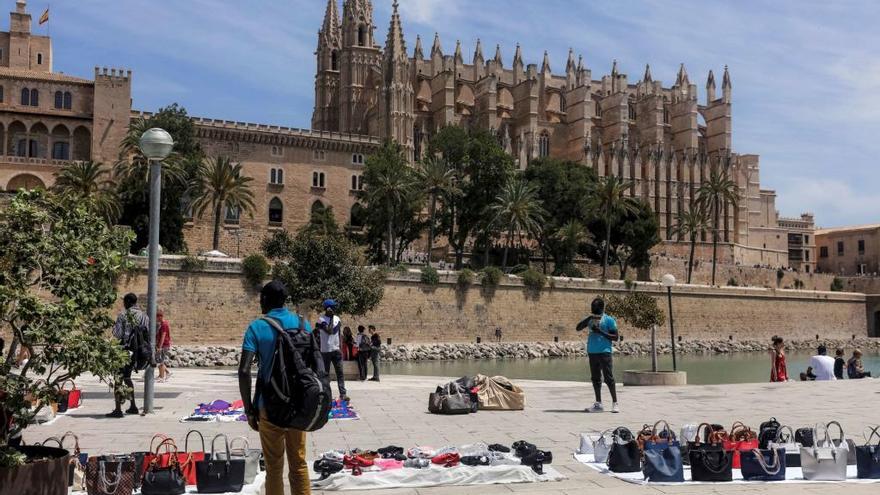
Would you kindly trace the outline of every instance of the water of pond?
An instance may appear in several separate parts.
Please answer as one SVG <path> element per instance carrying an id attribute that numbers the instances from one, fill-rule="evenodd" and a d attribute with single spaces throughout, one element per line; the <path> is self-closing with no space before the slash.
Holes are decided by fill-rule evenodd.
<path id="1" fill-rule="evenodd" d="M 589 378 L 586 358 L 507 359 L 442 361 L 401 362 L 383 363 L 383 373 L 390 374 L 455 377 L 480 373 L 491 376 L 501 375 L 514 379 L 524 379 L 570 381 L 584 381 Z M 711 384 L 768 382 L 770 374 L 770 355 L 763 353 L 733 353 L 724 355 L 704 354 L 690 354 L 677 357 L 678 369 L 688 372 L 688 384 Z M 650 369 L 650 357 L 615 356 L 614 361 L 615 377 L 621 381 L 623 369 Z M 812 353 L 808 352 L 790 352 L 787 356 L 789 376 L 796 379 L 801 371 L 805 371 Z M 871 371 L 874 376 L 880 375 L 880 353 L 866 353 L 862 360 L 866 370 Z M 672 356 L 665 355 L 660 357 L 660 369 L 672 370 Z"/>

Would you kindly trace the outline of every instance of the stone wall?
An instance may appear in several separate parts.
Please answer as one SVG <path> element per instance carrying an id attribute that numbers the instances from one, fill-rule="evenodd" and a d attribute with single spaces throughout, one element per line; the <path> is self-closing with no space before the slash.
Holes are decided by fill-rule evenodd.
<path id="1" fill-rule="evenodd" d="M 358 324 L 376 324 L 383 338 L 392 338 L 395 343 L 424 342 L 470 342 L 479 337 L 490 341 L 496 326 L 502 327 L 504 341 L 548 341 L 557 336 L 561 342 L 582 339 L 572 328 L 585 315 L 590 301 L 598 294 L 622 293 L 627 289 L 622 282 L 602 283 L 592 280 L 553 279 L 552 285 L 537 295 L 523 287 L 519 278 L 508 278 L 492 290 L 475 285 L 466 290 L 457 290 L 454 274 L 443 274 L 440 286 L 428 288 L 418 283 L 418 273 L 393 274 L 386 283 L 384 300 L 375 311 L 361 318 L 345 318 L 345 323 L 353 328 Z M 765 339 L 777 334 L 789 339 L 807 339 L 819 334 L 826 338 L 846 338 L 867 335 L 866 298 L 863 294 L 732 287 L 679 286 L 674 290 L 675 332 L 686 340 L 714 340 L 731 336 L 738 340 Z M 214 261 L 197 273 L 180 271 L 180 258 L 165 257 L 160 278 L 159 303 L 171 323 L 174 341 L 179 344 L 233 344 L 238 343 L 248 322 L 259 315 L 258 295 L 238 273 L 237 262 Z M 145 298 L 146 274 L 138 273 L 121 282 L 120 294 L 131 291 Z M 622 329 L 628 340 L 645 340 L 649 336 L 622 323 Z M 659 284 L 637 284 L 636 290 L 644 290 L 661 297 L 666 295 Z"/>

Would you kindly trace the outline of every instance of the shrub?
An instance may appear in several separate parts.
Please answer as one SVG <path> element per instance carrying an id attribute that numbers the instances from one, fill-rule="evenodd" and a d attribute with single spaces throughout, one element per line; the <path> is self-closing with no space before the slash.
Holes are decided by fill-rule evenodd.
<path id="1" fill-rule="evenodd" d="M 547 277 L 542 273 L 533 269 L 528 269 L 519 276 L 523 279 L 523 283 L 526 287 L 535 291 L 539 291 L 543 289 L 547 282 Z"/>
<path id="2" fill-rule="evenodd" d="M 437 270 L 431 266 L 427 265 L 421 269 L 421 274 L 420 279 L 422 283 L 431 286 L 435 286 L 439 284 L 439 274 Z"/>
<path id="3" fill-rule="evenodd" d="M 559 269 L 557 275 L 560 276 L 574 278 L 584 278 L 584 273 L 578 268 L 572 264 L 567 264 Z"/>
<path id="4" fill-rule="evenodd" d="M 627 276 L 624 280 L 624 284 L 627 290 L 632 290 L 635 284 L 632 279 Z"/>
<path id="5" fill-rule="evenodd" d="M 190 254 L 187 254 L 181 262 L 181 270 L 185 272 L 198 272 L 204 270 L 207 264 L 206 260 Z"/>
<path id="6" fill-rule="evenodd" d="M 735 287 L 739 286 L 737 279 L 734 277 L 730 277 L 727 283 L 728 286 Z"/>
<path id="7" fill-rule="evenodd" d="M 518 275 L 523 273 L 529 270 L 529 266 L 524 264 L 518 264 L 509 269 L 509 273 L 514 275 Z"/>
<path id="8" fill-rule="evenodd" d="M 246 257 L 242 262 L 242 270 L 245 277 L 251 285 L 256 286 L 260 285 L 267 277 L 271 268 L 265 257 L 259 254 L 253 254 Z"/>
<path id="9" fill-rule="evenodd" d="M 799 290 L 803 289 L 805 288 L 805 284 L 802 280 L 798 279 L 795 279 L 794 284 L 794 289 Z"/>
<path id="10" fill-rule="evenodd" d="M 471 286 L 475 276 L 473 271 L 469 269 L 465 268 L 459 272 L 457 280 L 457 284 L 460 290 L 464 290 Z"/>
<path id="11" fill-rule="evenodd" d="M 844 290 L 844 286 L 843 282 L 840 278 L 836 277 L 833 278 L 830 288 L 831 291 L 839 292 Z"/>
<path id="12" fill-rule="evenodd" d="M 496 287 L 500 283 L 503 273 L 499 268 L 493 266 L 489 266 L 482 270 L 482 285 L 488 287 Z"/>

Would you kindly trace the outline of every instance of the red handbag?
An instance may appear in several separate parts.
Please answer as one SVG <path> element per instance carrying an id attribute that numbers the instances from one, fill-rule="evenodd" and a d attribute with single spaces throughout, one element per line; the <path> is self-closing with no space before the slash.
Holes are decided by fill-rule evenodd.
<path id="1" fill-rule="evenodd" d="M 76 387 L 74 380 L 67 380 L 61 385 L 61 390 L 67 394 L 67 405 L 68 409 L 74 409 L 80 407 L 82 403 L 82 391 Z M 66 390 L 65 386 L 69 382 L 72 386 L 71 390 Z"/>
<path id="2" fill-rule="evenodd" d="M 178 454 L 178 460 L 187 485 L 196 485 L 196 463 L 206 459 L 204 437 L 198 430 L 190 430 L 185 437 L 185 445 L 184 452 Z M 188 437 L 194 433 L 200 437 L 202 446 L 200 451 L 190 452 L 188 448 Z"/>
<path id="3" fill-rule="evenodd" d="M 741 469 L 741 451 L 749 452 L 753 450 L 759 449 L 759 441 L 756 433 L 741 422 L 736 422 L 733 425 L 728 438 L 723 441 L 723 450 L 733 452 L 733 469 Z"/>

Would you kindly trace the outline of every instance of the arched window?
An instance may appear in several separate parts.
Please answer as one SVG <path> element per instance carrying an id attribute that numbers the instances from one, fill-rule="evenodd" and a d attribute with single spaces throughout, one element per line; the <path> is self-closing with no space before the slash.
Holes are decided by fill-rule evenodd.
<path id="1" fill-rule="evenodd" d="M 28 143 L 27 139 L 18 139 L 15 151 L 16 156 L 21 157 L 27 157 L 27 149 Z"/>
<path id="2" fill-rule="evenodd" d="M 636 120 L 637 118 L 637 112 L 636 107 L 634 102 L 630 102 L 628 105 L 629 120 Z"/>
<path id="3" fill-rule="evenodd" d="M 544 130 L 539 137 L 538 142 L 538 147 L 539 157 L 543 158 L 549 156 L 550 152 L 550 138 L 548 133 Z"/>
<path id="4" fill-rule="evenodd" d="M 0 86 L 0 102 L 3 102 L 4 100 L 4 91 L 2 86 Z"/>
<path id="5" fill-rule="evenodd" d="M 358 178 L 358 190 L 363 190 L 364 186 L 363 185 L 363 175 L 359 175 Z"/>
<path id="6" fill-rule="evenodd" d="M 283 169 L 278 169 L 276 170 L 277 178 L 277 184 L 281 185 L 282 184 L 284 183 L 284 179 L 283 174 L 284 174 Z"/>
<path id="7" fill-rule="evenodd" d="M 43 57 L 42 53 L 38 53 L 37 56 L 37 63 L 38 65 L 42 65 Z"/>
<path id="8" fill-rule="evenodd" d="M 366 42 L 366 30 L 364 25 L 360 25 L 358 28 L 358 46 L 365 46 Z"/>
<path id="9" fill-rule="evenodd" d="M 351 178 L 351 190 L 357 190 L 357 175 L 352 175 Z"/>
<path id="10" fill-rule="evenodd" d="M 331 70 L 335 71 L 339 70 L 338 67 L 338 54 L 337 50 L 333 50 L 331 53 Z"/>
<path id="11" fill-rule="evenodd" d="M 279 198 L 275 197 L 270 201 L 268 210 L 269 220 L 270 223 L 280 224 L 283 220 L 283 204 Z"/>
<path id="12" fill-rule="evenodd" d="M 183 217 L 187 221 L 192 221 L 193 217 L 193 213 L 192 198 L 188 193 L 184 193 L 180 200 L 180 211 Z"/>
<path id="13" fill-rule="evenodd" d="M 32 89 L 30 93 L 30 105 L 35 107 L 40 105 L 39 104 L 39 93 L 37 89 Z"/>
<path id="14" fill-rule="evenodd" d="M 664 106 L 663 115 L 663 123 L 665 124 L 669 124 L 670 122 L 670 113 L 668 108 Z"/>
<path id="15" fill-rule="evenodd" d="M 60 91 L 56 91 L 54 95 L 54 107 L 57 109 L 62 109 L 63 107 L 63 93 Z"/>
<path id="16" fill-rule="evenodd" d="M 324 188 L 325 186 L 325 175 L 322 171 L 320 174 L 319 172 L 319 187 Z"/>
<path id="17" fill-rule="evenodd" d="M 27 88 L 22 88 L 21 93 L 21 105 L 26 105 L 24 106 L 30 105 L 30 90 Z"/>
<path id="18" fill-rule="evenodd" d="M 63 96 L 63 105 L 64 109 L 70 110 L 72 107 L 72 94 L 69 92 L 65 92 Z"/>
<path id="19" fill-rule="evenodd" d="M 277 177 L 276 173 L 276 169 L 271 169 L 270 172 L 270 184 L 276 184 Z"/>
<path id="20" fill-rule="evenodd" d="M 365 219 L 366 215 L 366 211 L 364 207 L 359 203 L 355 203 L 352 207 L 350 211 L 350 216 L 349 225 L 352 227 L 363 227 L 367 221 Z"/>
<path id="21" fill-rule="evenodd" d="M 225 223 L 230 224 L 238 224 L 240 220 L 241 210 L 237 207 L 230 207 L 226 209 Z"/>
<path id="22" fill-rule="evenodd" d="M 311 215 L 313 216 L 318 215 L 324 212 L 325 208 L 324 204 L 320 201 L 316 201 L 312 204 L 311 209 Z"/>
<path id="23" fill-rule="evenodd" d="M 313 172 L 312 181 L 312 187 L 320 187 L 319 184 L 319 172 L 315 171 L 317 172 Z"/>
<path id="24" fill-rule="evenodd" d="M 69 160 L 69 143 L 60 141 L 53 143 L 52 158 L 56 160 Z"/>

